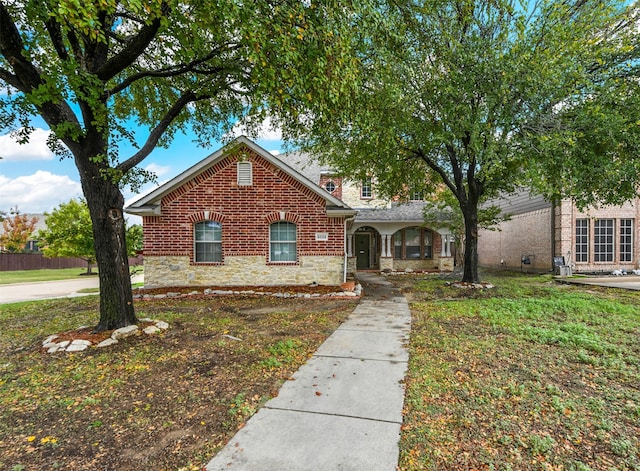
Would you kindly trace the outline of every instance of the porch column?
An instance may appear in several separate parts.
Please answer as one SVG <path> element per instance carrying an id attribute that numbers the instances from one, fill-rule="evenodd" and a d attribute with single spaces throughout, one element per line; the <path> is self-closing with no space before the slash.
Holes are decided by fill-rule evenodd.
<path id="1" fill-rule="evenodd" d="M 446 255 L 447 257 L 451 257 L 452 256 L 451 251 L 451 246 L 453 241 L 453 237 L 452 235 L 448 235 L 446 239 Z"/>
<path id="2" fill-rule="evenodd" d="M 387 255 L 388 257 L 392 257 L 393 256 L 392 245 L 392 235 L 388 235 L 387 238 Z"/>
<path id="3" fill-rule="evenodd" d="M 347 234 L 347 255 L 348 257 L 352 257 L 353 255 L 353 234 Z"/>
<path id="4" fill-rule="evenodd" d="M 441 235 L 442 242 L 441 245 L 441 257 L 443 257 L 450 256 L 450 252 L 448 249 L 448 235 Z M 449 255 L 447 255 L 448 250 L 449 251 Z"/>
<path id="5" fill-rule="evenodd" d="M 388 256 L 387 253 L 387 237 L 389 237 L 385 234 L 381 234 L 381 246 L 382 244 L 381 251 L 381 257 L 384 258 Z"/>

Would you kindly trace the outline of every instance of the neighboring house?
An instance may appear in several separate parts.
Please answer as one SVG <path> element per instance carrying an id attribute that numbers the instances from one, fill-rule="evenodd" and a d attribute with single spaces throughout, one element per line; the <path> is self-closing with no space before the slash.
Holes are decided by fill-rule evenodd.
<path id="1" fill-rule="evenodd" d="M 344 281 L 347 273 L 360 269 L 449 269 L 453 267 L 452 238 L 447 230 L 423 227 L 422 202 L 407 204 L 387 204 L 375 199 L 374 181 L 354 184 L 299 154 L 274 156 L 245 137 L 241 137 L 127 207 L 125 211 L 143 218 L 145 280 L 146 286 L 225 285 L 252 286 L 310 284 L 337 285 Z"/>
<path id="2" fill-rule="evenodd" d="M 639 234 L 637 222 L 640 217 L 640 198 L 620 206 L 581 211 L 568 199 L 556 205 L 546 202 L 540 195 L 531 195 L 526 191 L 493 203 L 500 206 L 504 213 L 511 213 L 511 220 L 501 223 L 496 231 L 482 230 L 479 234 L 479 264 L 488 267 L 520 268 L 524 270 L 550 271 L 563 263 L 572 267 L 574 272 L 609 272 L 619 269 L 628 271 L 639 268 L 640 252 L 637 242 Z"/>
<path id="3" fill-rule="evenodd" d="M 42 230 L 46 228 L 45 215 L 40 213 L 35 214 L 28 213 L 26 216 L 30 222 L 34 217 L 36 220 L 36 224 L 34 229 L 32 233 L 32 238 L 29 239 L 23 251 L 30 252 L 38 252 L 39 250 L 35 236 L 39 230 Z M 0 221 L 0 235 L 4 235 L 4 226 Z M 5 249 L 0 241 L 0 252 L 4 252 Z M 7 218 L 12 218 L 16 215 L 12 214 L 8 214 Z M 25 216 L 25 214 L 19 214 L 21 216 Z"/>

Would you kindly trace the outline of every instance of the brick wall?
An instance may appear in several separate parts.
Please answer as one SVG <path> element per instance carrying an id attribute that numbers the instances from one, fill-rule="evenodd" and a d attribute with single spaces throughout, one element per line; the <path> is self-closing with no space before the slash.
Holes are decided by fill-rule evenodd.
<path id="1" fill-rule="evenodd" d="M 227 257 L 262 257 L 268 261 L 269 249 L 269 223 L 280 220 L 295 223 L 297 227 L 298 266 L 302 257 L 328 256 L 342 258 L 344 254 L 344 219 L 327 217 L 325 200 L 260 156 L 243 148 L 244 154 L 252 164 L 253 182 L 252 186 L 237 186 L 237 154 L 227 156 L 212 167 L 164 197 L 162 203 L 162 216 L 143 216 L 144 238 L 144 252 L 146 257 L 167 256 L 188 257 L 189 263 L 193 265 L 194 223 L 207 219 L 222 223 L 222 237 L 223 265 Z M 328 233 L 327 241 L 316 241 L 316 233 Z"/>
<path id="2" fill-rule="evenodd" d="M 479 242 L 478 246 L 479 258 L 479 265 L 485 267 L 513 269 L 528 271 L 550 271 L 552 266 L 551 247 L 551 224 L 552 208 L 543 209 L 513 216 L 511 220 L 502 223 L 497 231 L 479 230 Z M 530 265 L 521 265 L 522 256 L 529 256 Z"/>
<path id="3" fill-rule="evenodd" d="M 617 269 L 636 270 L 640 265 L 640 198 L 620 206 L 595 209 L 580 210 L 568 200 L 564 200 L 554 208 L 548 208 L 516 215 L 509 221 L 502 223 L 499 231 L 491 231 L 483 230 L 479 232 L 479 264 L 486 267 L 520 269 L 520 260 L 522 255 L 533 255 L 531 265 L 522 265 L 524 270 L 549 271 L 552 265 L 552 256 L 564 256 L 566 263 L 571 264 L 575 272 L 602 272 L 607 273 Z M 599 219 L 614 219 L 613 249 L 614 257 L 613 262 L 596 262 L 594 257 L 595 223 Z M 631 262 L 621 262 L 619 258 L 620 240 L 620 219 L 633 219 L 633 253 Z M 576 262 L 575 257 L 576 233 L 576 219 L 589 219 L 588 250 L 588 262 Z M 555 248 L 551 241 L 552 226 L 555 240 Z"/>
<path id="4" fill-rule="evenodd" d="M 640 263 L 640 250 L 639 246 L 640 236 L 639 224 L 640 216 L 640 198 L 620 206 L 595 209 L 591 208 L 581 211 L 568 201 L 564 201 L 556 208 L 556 241 L 556 254 L 563 257 L 572 264 L 576 272 L 608 272 L 618 269 L 624 269 L 629 270 L 638 268 Z M 614 255 L 614 262 L 596 262 L 594 257 L 595 223 L 599 219 L 614 219 L 613 251 Z M 633 219 L 633 253 L 631 262 L 620 262 L 619 255 L 620 243 L 619 239 L 620 219 Z M 589 220 L 588 245 L 588 262 L 575 262 L 575 228 L 577 219 L 585 219 Z"/>

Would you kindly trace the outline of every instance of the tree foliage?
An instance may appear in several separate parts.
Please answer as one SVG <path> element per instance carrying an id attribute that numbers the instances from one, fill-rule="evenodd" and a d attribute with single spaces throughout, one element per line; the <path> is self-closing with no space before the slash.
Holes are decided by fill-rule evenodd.
<path id="1" fill-rule="evenodd" d="M 87 274 L 92 273 L 92 267 L 96 260 L 94 239 L 90 214 L 85 199 L 72 199 L 66 203 L 62 203 L 50 213 L 45 213 L 47 228 L 39 231 L 37 235 L 42 252 L 47 257 L 76 257 L 87 261 Z M 138 224 L 127 228 L 127 254 L 132 257 L 141 244 L 142 238 L 142 230 Z"/>
<path id="2" fill-rule="evenodd" d="M 640 161 L 638 151 L 638 5 L 615 0 L 481 1 L 470 0 L 390 2 L 384 9 L 384 19 L 361 43 L 363 87 L 331 116 L 318 113 L 287 130 L 302 146 L 328 160 L 345 173 L 360 176 L 376 174 L 379 191 L 389 196 L 402 193 L 409 186 L 423 185 L 428 191 L 443 184 L 450 190 L 462 214 L 465 228 L 464 281 L 478 281 L 477 232 L 479 221 L 478 208 L 487 200 L 533 184 L 551 198 L 570 196 L 586 202 L 623 200 L 635 196 L 640 180 Z M 613 198 L 611 188 L 615 187 L 618 193 Z"/>
<path id="3" fill-rule="evenodd" d="M 21 214 L 17 207 L 10 209 L 11 216 L 3 216 L 2 222 L 3 232 L 0 236 L 0 244 L 5 252 L 15 253 L 24 251 L 28 242 L 32 237 L 37 223 L 37 217 L 30 217 L 25 214 Z"/>
<path id="4" fill-rule="evenodd" d="M 359 17 L 356 8 L 366 7 L 367 2 L 302 2 L 295 0 L 223 0 L 216 2 L 161 0 L 102 0 L 98 1 L 54 0 L 46 2 L 3 0 L 0 4 L 0 79 L 7 93 L 0 96 L 0 129 L 10 129 L 21 143 L 29 139 L 31 116 L 40 115 L 52 130 L 50 144 L 58 154 L 74 158 L 92 221 L 101 290 L 100 321 L 96 329 L 111 329 L 136 322 L 127 264 L 121 187 L 130 183 L 134 188 L 151 175 L 138 166 L 158 146 L 168 146 L 175 134 L 191 128 L 202 145 L 223 136 L 241 117 L 256 125 L 269 111 L 284 120 L 297 119 L 312 100 L 319 113 L 334 108 L 338 97 L 350 95 L 356 86 L 354 66 L 358 59 L 350 50 L 353 28 Z M 119 150 L 124 142 L 137 149 L 130 155 L 121 156 Z M 134 135 L 130 123 L 135 123 L 143 129 Z"/>

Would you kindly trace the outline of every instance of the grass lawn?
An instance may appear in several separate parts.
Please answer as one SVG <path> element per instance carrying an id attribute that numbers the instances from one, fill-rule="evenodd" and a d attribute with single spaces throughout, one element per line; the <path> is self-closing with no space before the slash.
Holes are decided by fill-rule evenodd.
<path id="1" fill-rule="evenodd" d="M 350 300 L 233 297 L 147 300 L 136 303 L 138 315 L 167 320 L 171 328 L 161 335 L 132 337 L 104 350 L 94 348 L 75 354 L 43 354 L 38 347 L 48 334 L 97 323 L 98 296 L 0 305 L 0 470 L 72 469 L 85 470 L 199 470 L 304 361 L 355 307 Z M 554 284 L 549 277 L 505 275 L 486 279 L 497 286 L 484 291 L 453 289 L 442 280 L 405 277 L 395 280 L 410 301 L 413 317 L 399 470 L 640 470 L 640 292 Z"/>
<path id="2" fill-rule="evenodd" d="M 99 297 L 86 297 L 0 305 L 0 470 L 16 471 L 64 469 L 83 470 L 200 470 L 262 404 L 277 392 L 281 383 L 292 375 L 351 312 L 356 304 L 351 300 L 250 297 L 204 297 L 188 299 L 156 299 L 136 302 L 137 314 L 167 321 L 171 327 L 162 334 L 129 337 L 105 349 L 91 348 L 85 352 L 52 354 L 41 352 L 42 339 L 51 334 L 98 323 Z"/>
<path id="3" fill-rule="evenodd" d="M 48 269 L 30 270 L 8 271 L 0 272 L 0 284 L 23 283 L 29 282 L 52 281 L 78 278 L 86 272 L 86 268 L 68 268 L 66 269 Z M 97 274 L 97 269 L 94 267 L 93 272 Z"/>
<path id="4" fill-rule="evenodd" d="M 456 470 L 479 469 L 516 470 L 640 470 L 640 292 L 556 284 L 547 276 L 511 275 L 485 278 L 497 287 L 485 291 L 455 289 L 438 279 L 419 281 L 410 286 L 403 280 L 413 315 L 409 371 L 406 381 L 405 415 L 401 441 L 400 470 Z"/>
<path id="5" fill-rule="evenodd" d="M 69 268 L 65 269 L 50 269 L 30 270 L 8 271 L 0 272 L 0 284 L 25 283 L 30 282 L 53 281 L 70 279 L 74 279 L 84 275 L 86 272 L 86 268 Z M 142 273 L 142 266 L 131 267 L 132 273 Z M 95 266 L 92 270 L 93 276 L 97 276 L 98 270 Z"/>

